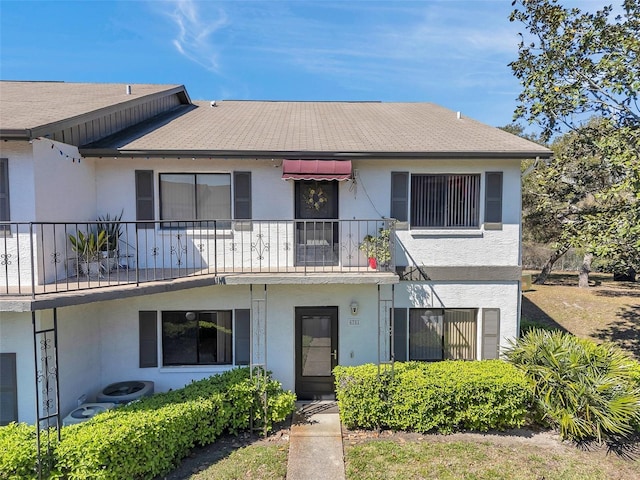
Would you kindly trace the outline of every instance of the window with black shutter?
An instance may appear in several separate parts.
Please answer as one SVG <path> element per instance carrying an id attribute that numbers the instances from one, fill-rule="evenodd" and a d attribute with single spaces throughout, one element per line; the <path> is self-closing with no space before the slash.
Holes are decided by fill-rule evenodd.
<path id="1" fill-rule="evenodd" d="M 154 175 L 152 170 L 135 170 L 136 202 L 136 220 L 155 220 L 154 213 Z M 148 223 L 139 225 L 139 228 L 154 228 L 154 224 L 150 222 Z"/>
<path id="2" fill-rule="evenodd" d="M 497 229 L 501 228 L 502 222 L 502 207 L 503 185 L 503 172 L 486 172 L 485 199 L 485 228 L 490 228 Z"/>
<path id="3" fill-rule="evenodd" d="M 9 187 L 8 168 L 8 158 L 0 158 L 0 221 L 4 221 L 6 222 L 10 221 Z M 5 226 L 0 226 L 0 230 L 4 229 Z"/>

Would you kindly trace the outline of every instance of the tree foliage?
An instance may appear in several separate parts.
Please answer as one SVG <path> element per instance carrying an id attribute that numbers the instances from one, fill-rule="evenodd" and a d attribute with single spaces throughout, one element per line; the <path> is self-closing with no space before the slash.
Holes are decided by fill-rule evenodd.
<path id="1" fill-rule="evenodd" d="M 547 140 L 560 133 L 551 147 L 556 155 L 552 162 L 536 172 L 524 187 L 525 222 L 534 226 L 530 232 L 537 241 L 554 241 L 560 252 L 570 246 L 582 247 L 587 253 L 611 260 L 613 267 L 640 264 L 640 110 L 637 102 L 640 89 L 640 0 L 625 0 L 620 15 L 614 15 L 612 5 L 592 13 L 563 7 L 555 0 L 516 0 L 510 20 L 522 22 L 526 30 L 519 45 L 519 57 L 509 65 L 522 85 L 515 117 L 539 124 L 542 130 L 541 139 Z"/>
<path id="2" fill-rule="evenodd" d="M 576 8 L 568 9 L 558 4 L 557 0 L 517 0 L 509 20 L 523 23 L 527 31 L 519 45 L 519 58 L 510 64 L 515 76 L 521 80 L 523 89 L 518 98 L 520 103 L 515 116 L 540 124 L 544 141 L 564 127 L 574 128 L 577 122 L 596 115 L 611 120 L 618 127 L 637 127 L 640 122 L 640 110 L 638 106 L 638 93 L 640 89 L 640 2 L 636 0 L 625 0 L 623 6 L 624 13 L 613 17 L 613 6 L 607 6 L 593 13 L 583 12 Z"/>

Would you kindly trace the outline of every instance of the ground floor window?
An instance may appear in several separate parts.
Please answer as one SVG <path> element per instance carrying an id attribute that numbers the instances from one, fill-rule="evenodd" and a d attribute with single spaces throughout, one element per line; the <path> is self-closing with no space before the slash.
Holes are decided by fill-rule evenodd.
<path id="1" fill-rule="evenodd" d="M 433 361 L 450 359 L 465 360 L 476 360 L 477 330 L 477 309 L 409 309 L 408 330 L 408 360 L 414 360 Z"/>
<path id="2" fill-rule="evenodd" d="M 16 353 L 0 353 L 0 426 L 7 425 L 10 423 L 18 420 L 17 376 L 16 363 Z"/>
<path id="3" fill-rule="evenodd" d="M 162 316 L 162 349 L 163 365 L 167 366 L 184 365 L 198 365 L 233 364 L 232 338 L 232 311 L 163 311 Z"/>

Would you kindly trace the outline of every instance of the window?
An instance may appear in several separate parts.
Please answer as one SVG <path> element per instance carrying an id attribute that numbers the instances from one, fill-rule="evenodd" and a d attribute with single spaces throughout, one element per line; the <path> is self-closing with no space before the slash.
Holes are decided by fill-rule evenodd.
<path id="1" fill-rule="evenodd" d="M 467 227 L 479 227 L 480 175 L 411 175 L 411 226 L 416 227 L 439 227 L 444 228 Z"/>
<path id="2" fill-rule="evenodd" d="M 503 172 L 486 172 L 485 197 L 485 228 L 489 227 L 495 229 L 501 225 L 502 221 Z"/>
<path id="3" fill-rule="evenodd" d="M 232 316 L 231 311 L 163 311 L 162 316 L 162 334 L 163 366 L 188 365 L 229 365 L 233 363 L 232 340 Z"/>
<path id="4" fill-rule="evenodd" d="M 0 222 L 6 222 L 10 221 L 9 189 L 8 166 L 8 158 L 0 158 Z M 8 229 L 8 226 L 0 226 L 0 230 Z"/>
<path id="5" fill-rule="evenodd" d="M 477 311 L 473 309 L 410 309 L 408 327 L 408 360 L 419 360 L 432 361 L 449 359 L 476 360 L 476 323 Z"/>
<path id="6" fill-rule="evenodd" d="M 7 425 L 10 423 L 18 420 L 18 406 L 17 387 L 16 364 L 16 353 L 0 353 L 0 426 Z"/>
<path id="7" fill-rule="evenodd" d="M 231 174 L 160 174 L 160 214 L 162 220 L 196 220 L 231 219 Z"/>
<path id="8" fill-rule="evenodd" d="M 135 177 L 136 199 L 136 220 L 155 220 L 154 205 L 154 184 L 153 171 L 145 170 L 135 170 Z M 154 228 L 154 224 L 152 222 L 139 224 L 138 228 Z"/>

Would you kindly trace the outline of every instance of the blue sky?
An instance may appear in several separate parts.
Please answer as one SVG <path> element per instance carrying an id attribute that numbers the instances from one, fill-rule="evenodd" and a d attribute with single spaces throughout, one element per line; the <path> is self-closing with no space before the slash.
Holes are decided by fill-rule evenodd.
<path id="1" fill-rule="evenodd" d="M 508 22 L 511 0 L 439 1 L 228 1 L 0 1 L 0 78 L 14 80 L 56 80 L 86 82 L 161 83 L 185 84 L 192 99 L 363 100 L 434 102 L 497 127 L 511 122 L 519 87 L 507 64 L 517 56 L 518 33 L 523 26 Z"/>

